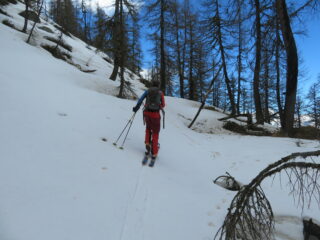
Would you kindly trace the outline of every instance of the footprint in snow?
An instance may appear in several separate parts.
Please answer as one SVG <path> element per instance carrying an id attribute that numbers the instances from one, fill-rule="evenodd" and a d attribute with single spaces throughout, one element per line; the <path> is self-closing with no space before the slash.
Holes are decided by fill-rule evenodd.
<path id="1" fill-rule="evenodd" d="M 209 216 L 213 216 L 215 214 L 212 212 L 208 212 L 207 215 Z"/>
<path id="2" fill-rule="evenodd" d="M 236 162 L 232 162 L 230 168 L 231 169 L 235 169 L 235 168 L 237 164 Z"/>
<path id="3" fill-rule="evenodd" d="M 215 224 L 211 222 L 209 222 L 208 225 L 210 227 L 215 227 Z"/>
<path id="4" fill-rule="evenodd" d="M 69 116 L 67 114 L 62 112 L 58 112 L 58 115 L 62 117 L 64 117 Z"/>
<path id="5" fill-rule="evenodd" d="M 218 152 L 212 152 L 212 157 L 215 158 L 220 156 L 221 154 Z"/>

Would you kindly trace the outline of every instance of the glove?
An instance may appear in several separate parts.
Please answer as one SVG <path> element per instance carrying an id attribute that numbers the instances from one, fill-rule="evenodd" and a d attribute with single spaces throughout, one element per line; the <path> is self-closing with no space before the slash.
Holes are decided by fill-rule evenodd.
<path id="1" fill-rule="evenodd" d="M 133 112 L 135 112 L 135 113 L 140 109 L 138 108 L 140 107 L 137 106 L 133 107 Z"/>

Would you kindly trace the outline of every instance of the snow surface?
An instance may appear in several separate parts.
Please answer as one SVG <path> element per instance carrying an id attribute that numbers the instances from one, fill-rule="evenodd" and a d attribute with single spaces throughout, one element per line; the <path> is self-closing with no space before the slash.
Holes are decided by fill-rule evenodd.
<path id="1" fill-rule="evenodd" d="M 82 240 L 99 240 L 103 239 L 124 240 L 160 239 L 179 240 L 211 239 L 221 225 L 234 194 L 213 184 L 212 180 L 227 171 L 242 183 L 247 183 L 269 164 L 293 152 L 312 151 L 320 148 L 318 142 L 297 139 L 245 136 L 230 133 L 222 128 L 222 123 L 217 120 L 224 114 L 203 109 L 194 130 L 186 128 L 200 105 L 195 102 L 166 96 L 166 128 L 161 130 L 160 139 L 161 147 L 158 159 L 154 168 L 144 167 L 140 164 L 144 153 L 144 129 L 141 111 L 136 116 L 124 150 L 119 150 L 112 144 L 130 118 L 135 101 L 119 99 L 113 96 L 118 92 L 119 81 L 109 81 L 108 77 L 112 70 L 112 65 L 103 60 L 102 55 L 88 49 L 82 41 L 65 37 L 65 41 L 73 47 L 73 60 L 84 67 L 90 58 L 89 67 L 98 70 L 93 73 L 83 73 L 73 66 L 53 57 L 40 46 L 47 34 L 38 29 L 34 46 L 25 43 L 27 36 L 0 23 L 0 127 L 0 240 L 55 240 L 59 239 Z M 314 205 L 303 211 L 296 207 L 285 186 L 280 186 L 279 181 L 270 179 L 263 186 L 276 214 L 276 239 L 302 239 L 302 217 L 309 216 L 319 220 L 319 208 Z M 18 27 L 22 27 L 22 18 L 16 15 L 23 8 L 22 4 L 3 8 L 14 17 L 12 19 L 0 14 L 0 20 L 9 19 Z M 134 77 L 132 82 L 138 95 L 145 89 Z M 52 25 L 43 21 L 42 24 L 54 29 Z"/>

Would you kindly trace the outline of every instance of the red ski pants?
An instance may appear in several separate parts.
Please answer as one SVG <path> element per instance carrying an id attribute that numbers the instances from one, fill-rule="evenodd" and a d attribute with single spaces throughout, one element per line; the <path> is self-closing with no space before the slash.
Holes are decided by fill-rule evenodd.
<path id="1" fill-rule="evenodd" d="M 153 117 L 149 116 L 146 112 L 146 114 L 144 114 L 145 124 L 146 122 L 146 128 L 145 143 L 146 145 L 151 143 L 152 141 L 152 145 L 151 147 L 153 156 L 158 154 L 158 141 L 160 129 L 160 122 L 161 118 L 159 117 Z"/>

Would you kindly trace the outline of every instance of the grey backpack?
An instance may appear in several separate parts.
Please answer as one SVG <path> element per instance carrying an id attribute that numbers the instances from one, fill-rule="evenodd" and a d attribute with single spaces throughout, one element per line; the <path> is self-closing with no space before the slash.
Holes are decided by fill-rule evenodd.
<path id="1" fill-rule="evenodd" d="M 146 104 L 145 109 L 147 110 L 156 111 L 160 110 L 161 98 L 161 92 L 159 88 L 156 87 L 152 87 L 148 89 L 148 93 L 146 99 Z"/>

